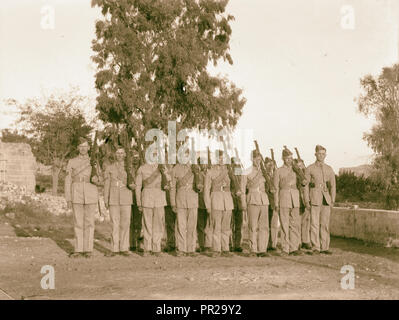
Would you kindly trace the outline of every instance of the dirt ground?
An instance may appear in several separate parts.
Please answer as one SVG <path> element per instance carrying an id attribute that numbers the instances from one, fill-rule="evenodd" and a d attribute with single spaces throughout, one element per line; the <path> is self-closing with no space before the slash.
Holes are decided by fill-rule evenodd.
<path id="1" fill-rule="evenodd" d="M 106 222 L 97 224 L 94 256 L 90 259 L 72 259 L 67 257 L 71 249 L 71 224 L 65 226 L 67 239 L 63 239 L 63 233 L 48 226 L 40 232 L 39 227 L 30 229 L 22 226 L 16 225 L 10 220 L 3 217 L 0 222 L 0 299 L 218 299 L 399 299 L 399 249 L 386 248 L 351 239 L 332 238 L 331 247 L 334 254 L 330 256 L 314 256 L 250 258 L 238 255 L 231 258 L 212 258 L 201 255 L 197 257 L 175 257 L 164 252 L 161 257 L 142 257 L 133 253 L 128 257 L 105 257 L 103 253 L 107 251 L 109 246 L 109 226 Z M 52 265 L 55 271 L 55 289 L 42 290 L 40 283 L 43 276 L 40 271 L 43 265 Z M 344 265 L 352 265 L 355 271 L 355 289 L 345 290 L 341 288 L 341 279 L 344 275 L 339 272 Z M 39 233 L 42 237 L 35 237 L 35 232 Z"/>

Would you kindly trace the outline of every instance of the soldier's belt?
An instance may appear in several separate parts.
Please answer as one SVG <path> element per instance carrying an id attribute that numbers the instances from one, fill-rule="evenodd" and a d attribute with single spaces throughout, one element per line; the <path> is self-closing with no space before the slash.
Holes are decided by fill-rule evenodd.
<path id="1" fill-rule="evenodd" d="M 123 181 L 115 181 L 111 182 L 110 186 L 113 187 L 118 187 L 120 188 L 127 187 L 127 184 L 122 182 Z"/>
<path id="2" fill-rule="evenodd" d="M 293 185 L 289 186 L 280 188 L 280 190 L 298 190 L 296 185 Z"/>
<path id="3" fill-rule="evenodd" d="M 74 177 L 72 180 L 73 183 L 83 182 L 90 183 L 90 177 L 86 177 L 87 176 L 83 177 Z"/>
<path id="4" fill-rule="evenodd" d="M 211 188 L 211 192 L 221 192 L 219 191 L 226 192 L 230 192 L 230 188 L 227 186 L 222 186 L 218 187 L 213 187 Z"/>
<path id="5" fill-rule="evenodd" d="M 324 184 L 312 184 L 314 185 L 310 187 L 313 188 L 319 188 L 326 192 L 328 191 L 327 186 Z"/>
<path id="6" fill-rule="evenodd" d="M 177 188 L 177 192 L 182 191 L 191 191 L 195 192 L 193 188 L 191 187 L 193 186 L 180 186 Z"/>
<path id="7" fill-rule="evenodd" d="M 155 186 L 151 187 L 144 187 L 143 190 L 150 190 L 148 191 L 153 190 L 162 190 L 161 186 Z"/>
<path id="8" fill-rule="evenodd" d="M 257 188 L 248 188 L 248 192 L 265 192 L 265 190 L 258 186 Z"/>

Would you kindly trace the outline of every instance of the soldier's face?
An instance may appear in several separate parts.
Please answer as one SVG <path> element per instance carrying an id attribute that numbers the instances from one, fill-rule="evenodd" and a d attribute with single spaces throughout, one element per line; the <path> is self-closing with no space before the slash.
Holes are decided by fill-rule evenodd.
<path id="1" fill-rule="evenodd" d="M 267 162 L 266 164 L 266 168 L 269 172 L 272 171 L 273 167 L 273 163 L 271 162 Z"/>
<path id="2" fill-rule="evenodd" d="M 289 156 L 287 156 L 283 158 L 283 161 L 286 166 L 291 166 L 293 161 L 293 159 L 291 155 Z"/>
<path id="3" fill-rule="evenodd" d="M 297 163 L 299 168 L 301 169 L 305 169 L 305 165 L 304 165 L 303 161 L 300 161 L 300 159 Z"/>
<path id="4" fill-rule="evenodd" d="M 259 168 L 261 160 L 260 157 L 256 156 L 253 160 L 254 166 L 258 167 Z"/>
<path id="5" fill-rule="evenodd" d="M 325 162 L 324 161 L 326 157 L 326 151 L 324 150 L 319 150 L 319 151 L 315 153 L 315 154 L 317 161 L 321 162 Z"/>
<path id="6" fill-rule="evenodd" d="M 116 152 L 116 157 L 117 161 L 122 161 L 124 160 L 126 155 L 124 150 L 122 149 L 118 149 Z"/>
<path id="7" fill-rule="evenodd" d="M 87 155 L 89 148 L 89 147 L 87 143 L 84 143 L 78 146 L 78 150 L 81 156 L 82 155 Z"/>

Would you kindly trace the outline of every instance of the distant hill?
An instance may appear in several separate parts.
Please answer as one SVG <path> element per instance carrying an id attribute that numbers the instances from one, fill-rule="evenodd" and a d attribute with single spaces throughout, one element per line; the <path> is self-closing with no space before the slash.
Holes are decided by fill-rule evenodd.
<path id="1" fill-rule="evenodd" d="M 354 167 L 340 168 L 339 171 L 339 175 L 340 175 L 345 172 L 352 172 L 357 176 L 359 177 L 363 175 L 365 177 L 369 177 L 371 174 L 373 170 L 373 168 L 371 165 L 365 164 L 363 165 L 362 165 Z"/>

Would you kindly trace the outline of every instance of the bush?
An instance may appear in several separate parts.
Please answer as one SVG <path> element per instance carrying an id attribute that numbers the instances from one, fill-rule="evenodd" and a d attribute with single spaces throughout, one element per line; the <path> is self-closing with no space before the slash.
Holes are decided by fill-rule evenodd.
<path id="1" fill-rule="evenodd" d="M 35 188 L 37 193 L 42 193 L 39 191 L 44 191 L 51 192 L 52 188 L 52 176 L 39 174 L 36 174 L 36 186 Z M 64 194 L 64 186 L 66 174 L 65 170 L 60 172 L 57 191 L 57 194 L 62 195 Z"/>

